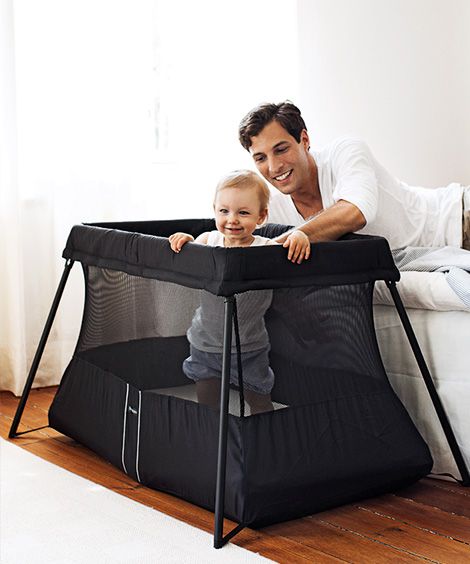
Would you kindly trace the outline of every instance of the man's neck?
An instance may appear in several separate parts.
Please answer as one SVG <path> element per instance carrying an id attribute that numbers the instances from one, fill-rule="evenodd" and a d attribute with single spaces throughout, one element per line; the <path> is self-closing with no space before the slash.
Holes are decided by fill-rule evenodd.
<path id="1" fill-rule="evenodd" d="M 318 171 L 315 161 L 312 155 L 310 155 L 310 162 L 308 183 L 291 195 L 292 200 L 297 210 L 304 219 L 310 218 L 312 216 L 323 210 L 323 206 L 319 184 Z"/>

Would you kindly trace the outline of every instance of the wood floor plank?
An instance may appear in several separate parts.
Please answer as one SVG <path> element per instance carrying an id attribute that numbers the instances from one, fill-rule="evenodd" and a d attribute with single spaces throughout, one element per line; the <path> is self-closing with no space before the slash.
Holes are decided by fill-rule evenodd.
<path id="1" fill-rule="evenodd" d="M 57 390 L 56 386 L 51 388 L 31 390 L 26 403 L 26 407 L 30 407 L 35 406 L 46 411 L 48 410 Z M 6 409 L 13 409 L 13 413 L 15 411 L 20 399 L 10 392 L 0 392 L 0 410 L 3 406 Z"/>
<path id="2" fill-rule="evenodd" d="M 448 495 L 452 492 L 436 486 L 431 486 L 421 481 L 411 486 L 396 493 L 395 495 L 438 508 L 446 512 L 470 518 L 470 497 L 466 495 Z"/>
<path id="3" fill-rule="evenodd" d="M 51 386 L 40 388 L 33 389 L 32 392 L 36 392 L 41 395 L 45 397 L 49 397 L 52 401 L 53 397 L 56 395 L 58 388 L 57 384 L 56 386 Z"/>
<path id="4" fill-rule="evenodd" d="M 415 527 L 430 531 L 435 534 L 452 538 L 468 544 L 470 549 L 470 519 L 455 514 L 451 520 L 449 520 L 449 514 L 442 510 L 425 504 L 390 494 L 368 500 L 360 503 L 360 507 L 388 517 L 400 522 L 409 524 Z"/>
<path id="5" fill-rule="evenodd" d="M 320 550 L 328 554 L 344 559 L 348 562 L 359 562 L 363 564 L 375 564 L 402 563 L 423 562 L 422 559 L 408 552 L 377 542 L 371 545 L 371 540 L 355 533 L 335 526 L 308 518 L 301 519 L 278 524 L 262 529 L 272 536 L 284 536 Z"/>
<path id="6" fill-rule="evenodd" d="M 352 508 L 342 507 L 309 518 L 335 525 L 395 548 L 432 561 L 453 563 L 470 561 L 470 546 L 432 533 L 395 520 L 388 516 L 379 515 L 373 512 L 357 507 Z"/>
<path id="7" fill-rule="evenodd" d="M 18 430 L 20 431 L 44 426 L 48 426 L 48 419 L 47 414 L 41 409 L 32 405 L 27 405 L 24 410 Z M 14 413 L 13 411 L 12 418 L 13 418 Z"/>
<path id="8" fill-rule="evenodd" d="M 16 438 L 23 445 L 36 440 L 47 438 L 53 438 L 63 436 L 57 431 L 48 426 L 48 421 L 49 420 L 37 417 L 37 412 L 31 410 L 31 408 L 27 406 L 25 409 L 24 413 L 17 431 L 19 434 Z M 11 416 L 5 414 L 0 411 L 0 418 L 1 422 L 0 427 L 0 435 L 7 439 L 13 420 L 13 415 Z"/>
<path id="9" fill-rule="evenodd" d="M 9 417 L 2 413 L 0 413 L 0 436 L 4 438 L 7 438 L 11 427 L 12 419 L 13 418 Z"/>
<path id="10" fill-rule="evenodd" d="M 301 563 L 336 564 L 347 562 L 346 560 L 333 557 L 330 555 L 301 543 L 286 538 L 278 537 L 276 538 L 266 535 L 255 538 L 249 540 L 251 541 L 240 543 L 234 539 L 235 544 L 253 552 L 257 552 L 281 564 Z"/>
<path id="11" fill-rule="evenodd" d="M 17 398 L 10 392 L 0 392 L 0 412 L 6 414 L 13 415 L 15 412 L 20 398 Z"/>
<path id="12" fill-rule="evenodd" d="M 470 497 L 470 486 L 462 486 L 461 484 L 454 481 L 450 481 L 446 480 L 425 478 L 422 481 L 424 485 L 452 492 L 456 494 L 465 496 Z"/>
<path id="13" fill-rule="evenodd" d="M 55 394 L 53 395 L 44 395 L 37 393 L 33 393 L 36 391 L 32 391 L 28 399 L 27 405 L 33 405 L 37 408 L 42 410 L 47 414 L 48 411 L 53 399 Z"/>
<path id="14" fill-rule="evenodd" d="M 48 427 L 33 432 L 34 427 L 30 427 L 22 423 L 21 423 L 18 429 L 18 433 L 26 432 L 26 434 L 18 436 L 17 440 L 23 445 L 52 436 L 59 436 L 58 432 Z M 13 418 L 0 412 L 0 436 L 7 439 L 11 428 Z"/>

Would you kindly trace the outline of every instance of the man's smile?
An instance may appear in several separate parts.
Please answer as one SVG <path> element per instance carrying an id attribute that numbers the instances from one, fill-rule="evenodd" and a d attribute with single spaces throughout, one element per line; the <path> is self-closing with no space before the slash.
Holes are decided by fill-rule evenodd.
<path id="1" fill-rule="evenodd" d="M 293 171 L 293 169 L 288 170 L 290 171 L 285 172 L 280 175 L 274 177 L 274 180 L 280 182 L 284 181 L 285 180 L 290 176 Z"/>

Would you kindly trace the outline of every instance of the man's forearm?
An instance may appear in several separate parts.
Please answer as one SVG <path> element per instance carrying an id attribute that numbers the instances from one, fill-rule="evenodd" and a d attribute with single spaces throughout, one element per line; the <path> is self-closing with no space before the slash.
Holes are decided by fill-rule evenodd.
<path id="1" fill-rule="evenodd" d="M 344 234 L 357 231 L 365 226 L 366 221 L 361 211 L 354 205 L 345 201 L 341 200 L 331 207 L 321 211 L 312 218 L 296 228 L 296 229 L 304 232 L 309 238 L 310 242 L 327 241 L 336 240 Z"/>

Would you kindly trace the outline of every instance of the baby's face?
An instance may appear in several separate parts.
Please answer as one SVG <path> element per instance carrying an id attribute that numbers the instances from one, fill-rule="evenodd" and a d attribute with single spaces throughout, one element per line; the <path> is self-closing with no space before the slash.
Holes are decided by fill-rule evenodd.
<path id="1" fill-rule="evenodd" d="M 252 241 L 252 234 L 256 227 L 263 222 L 266 217 L 266 210 L 261 210 L 258 192 L 256 188 L 226 188 L 219 191 L 214 202 L 214 206 L 216 225 L 218 230 L 233 242 L 241 246 L 244 244 L 250 245 Z"/>

